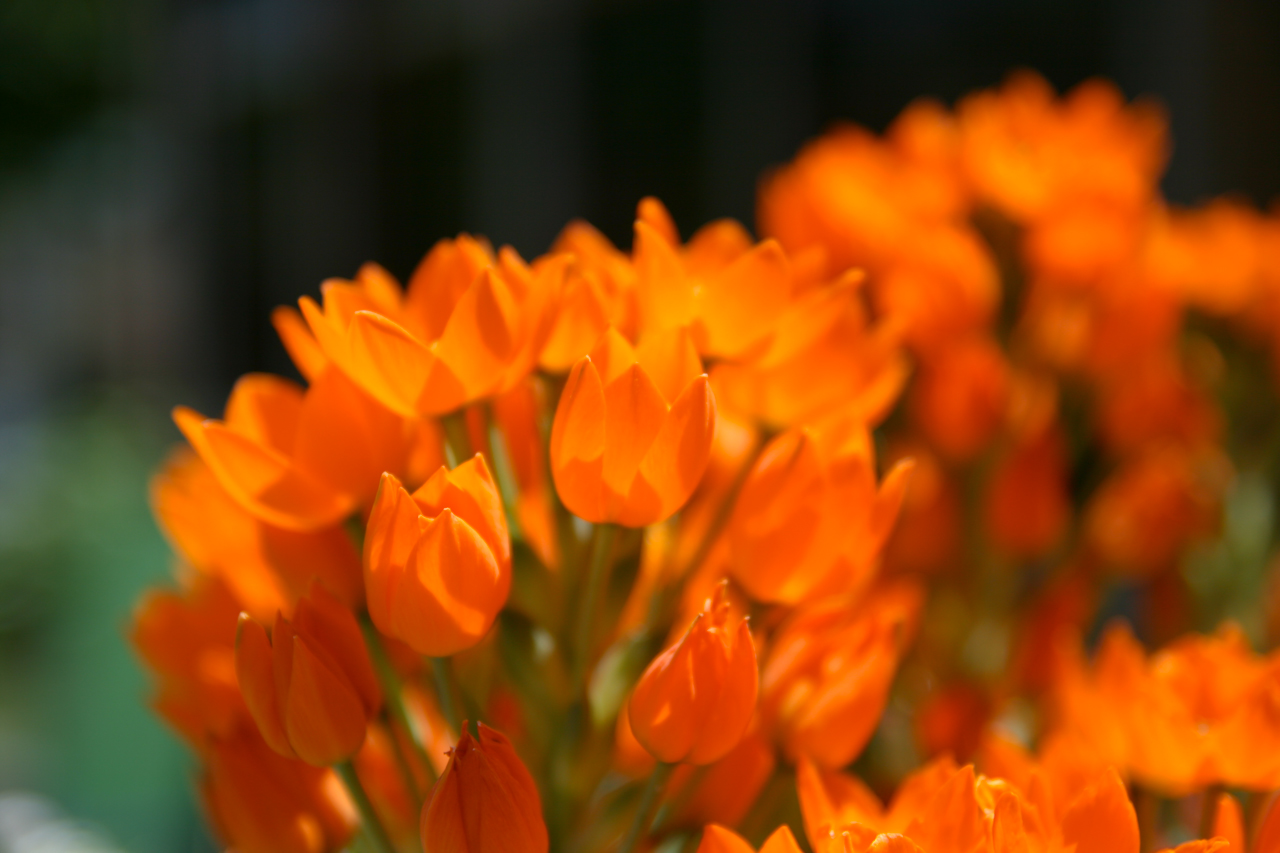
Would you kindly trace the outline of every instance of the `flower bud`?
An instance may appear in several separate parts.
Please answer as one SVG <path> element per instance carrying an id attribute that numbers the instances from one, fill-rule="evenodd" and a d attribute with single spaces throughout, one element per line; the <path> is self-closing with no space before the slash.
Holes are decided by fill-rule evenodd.
<path id="1" fill-rule="evenodd" d="M 632 730 L 638 741 L 659 761 L 710 764 L 728 753 L 743 737 L 755 709 L 758 686 L 758 676 L 755 650 L 746 618 L 732 619 L 725 587 L 723 583 L 680 641 L 657 657 L 643 674 L 627 706 Z"/>
<path id="2" fill-rule="evenodd" d="M 557 407 L 550 444 L 550 457 L 555 487 L 567 509 L 593 523 L 614 522 L 631 527 L 648 526 L 669 517 L 685 503 L 700 480 L 709 458 L 716 420 L 715 404 L 700 362 L 686 332 L 673 332 L 650 339 L 637 352 L 615 329 L 608 330 L 592 351 L 573 366 Z"/>
<path id="3" fill-rule="evenodd" d="M 482 723 L 478 725 L 479 739 L 473 738 L 465 722 L 462 736 L 451 752 L 449 763 L 432 788 L 422 812 L 420 827 L 423 853 L 547 853 L 549 842 L 538 791 L 533 779 L 506 737 Z"/>
<path id="4" fill-rule="evenodd" d="M 755 853 L 750 844 L 744 839 L 731 830 L 714 823 L 706 826 L 697 853 Z M 761 847 L 758 853 L 800 853 L 800 848 L 789 828 L 783 825 L 770 835 Z"/>
<path id="5" fill-rule="evenodd" d="M 408 644 L 421 655 L 448 656 L 474 645 L 486 634 L 507 598 L 511 582 L 509 537 L 501 498 L 482 456 L 477 455 L 451 471 L 442 467 L 412 496 L 393 475 L 385 474 L 367 526 L 364 548 L 365 585 L 370 616 L 379 630 Z"/>
<path id="6" fill-rule="evenodd" d="M 299 600 L 292 622 L 279 614 L 270 638 L 264 626 L 242 614 L 236 640 L 236 673 L 249 710 L 266 742 L 280 754 L 320 766 L 335 764 L 352 756 L 363 744 L 369 720 L 382 703 L 379 686 L 359 627 L 353 614 L 317 584 L 308 596 Z"/>

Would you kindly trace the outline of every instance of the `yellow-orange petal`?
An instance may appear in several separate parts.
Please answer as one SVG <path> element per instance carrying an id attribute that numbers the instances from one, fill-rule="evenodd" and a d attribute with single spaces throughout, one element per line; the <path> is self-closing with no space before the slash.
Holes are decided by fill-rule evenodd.
<path id="1" fill-rule="evenodd" d="M 647 334 L 640 342 L 635 351 L 637 361 L 668 403 L 675 401 L 688 385 L 704 372 L 701 361 L 691 335 L 686 327 L 676 327 Z"/>
<path id="2" fill-rule="evenodd" d="M 420 398 L 436 365 L 437 357 L 430 347 L 394 321 L 382 315 L 368 311 L 358 311 L 351 319 L 347 331 L 347 346 L 349 357 L 346 366 L 355 381 L 381 403 L 402 416 L 413 417 L 418 413 Z"/>
<path id="3" fill-rule="evenodd" d="M 329 364 L 329 360 L 298 310 L 287 306 L 279 306 L 271 313 L 271 321 L 287 353 L 303 377 L 310 380 L 316 376 Z"/>
<path id="4" fill-rule="evenodd" d="M 698 294 L 700 303 L 696 326 L 700 349 L 709 355 L 731 358 L 740 357 L 764 343 L 790 301 L 792 285 L 790 266 L 779 244 L 773 240 L 765 240 L 737 259 L 705 285 Z"/>
<path id="5" fill-rule="evenodd" d="M 456 404 L 448 398 L 452 388 L 429 384 L 424 399 L 420 401 L 420 412 L 432 414 L 448 412 L 464 402 L 492 393 L 500 382 L 506 367 L 516 353 L 520 309 L 506 281 L 493 269 L 485 269 L 471 288 L 459 299 L 435 348 L 436 356 L 449 370 L 462 391 L 463 399 Z"/>

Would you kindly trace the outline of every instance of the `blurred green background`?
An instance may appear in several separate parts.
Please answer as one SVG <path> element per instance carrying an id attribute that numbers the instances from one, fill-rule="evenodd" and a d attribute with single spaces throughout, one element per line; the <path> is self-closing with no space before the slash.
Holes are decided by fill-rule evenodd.
<path id="1" fill-rule="evenodd" d="M 147 687 L 124 641 L 131 605 L 145 585 L 164 581 L 172 561 L 146 507 L 146 477 L 177 436 L 166 415 L 175 402 L 217 412 L 234 377 L 250 369 L 292 372 L 268 325 L 269 310 L 374 257 L 403 277 L 434 240 L 466 228 L 537 255 L 570 217 L 585 216 L 624 246 L 638 198 L 662 196 L 685 231 L 714 216 L 751 218 L 756 177 L 839 117 L 881 128 L 911 99 L 924 93 L 951 100 L 1020 66 L 1036 67 L 1061 89 L 1102 73 L 1131 94 L 1156 94 L 1170 107 L 1177 154 L 1163 188 L 1174 201 L 1191 202 L 1233 188 L 1263 204 L 1280 189 L 1280 9 L 1264 0 L 973 0 L 289 0 L 0 0 L 0 853 L 58 850 L 194 851 L 212 849 L 191 790 L 191 763 L 145 708 Z M 1214 562 L 1235 558 L 1222 550 L 1204 555 L 1206 579 Z M 1247 500 L 1238 527 L 1252 530 Z"/>

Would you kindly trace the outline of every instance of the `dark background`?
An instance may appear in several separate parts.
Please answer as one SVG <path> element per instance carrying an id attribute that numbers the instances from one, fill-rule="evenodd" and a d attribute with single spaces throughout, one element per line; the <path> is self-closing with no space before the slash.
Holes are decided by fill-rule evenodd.
<path id="1" fill-rule="evenodd" d="M 1164 191 L 1184 204 L 1232 189 L 1263 205 L 1280 192 L 1280 4 L 1258 0 L 971 0 L 437 0 L 0 0 L 0 851 L 35 825 L 59 827 L 71 840 L 64 849 L 207 850 L 192 800 L 187 759 L 144 709 L 145 684 L 121 638 L 141 585 L 164 577 L 170 558 L 145 509 L 145 478 L 176 436 L 165 413 L 177 401 L 218 412 L 234 377 L 251 369 L 290 370 L 267 320 L 270 309 L 376 258 L 403 278 L 435 239 L 467 229 L 536 256 L 571 217 L 585 217 L 626 246 L 636 200 L 648 193 L 666 200 L 685 234 L 709 218 L 731 215 L 751 224 L 756 178 L 836 119 L 850 119 L 880 130 L 913 98 L 928 94 L 950 102 L 1023 66 L 1037 69 L 1061 90 L 1094 75 L 1110 77 L 1130 96 L 1154 95 L 1171 111 L 1174 152 Z"/>

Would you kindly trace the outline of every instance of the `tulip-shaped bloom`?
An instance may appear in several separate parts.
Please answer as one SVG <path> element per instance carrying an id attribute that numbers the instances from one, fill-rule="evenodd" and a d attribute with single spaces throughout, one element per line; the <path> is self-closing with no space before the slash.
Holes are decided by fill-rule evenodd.
<path id="1" fill-rule="evenodd" d="M 254 720 L 267 743 L 280 754 L 321 767 L 349 759 L 362 746 L 369 720 L 381 704 L 381 692 L 358 624 L 352 613 L 317 584 L 309 596 L 299 600 L 292 622 L 279 614 L 270 637 L 263 626 L 243 614 L 236 639 L 236 670 L 239 683 Z"/>
<path id="2" fill-rule="evenodd" d="M 472 737 L 466 724 L 443 773 L 433 786 L 421 815 L 421 837 L 424 853 L 547 853 L 549 841 L 536 784 L 505 736 L 480 722 L 478 739 Z"/>
<path id="3" fill-rule="evenodd" d="M 873 450 L 868 430 L 859 418 L 841 414 L 814 426 L 787 432 L 774 439 L 762 452 L 743 486 L 728 527 L 732 557 L 731 574 L 755 600 L 794 604 L 817 596 L 858 592 L 872 579 L 881 549 L 893 527 L 904 496 L 911 462 L 899 461 L 877 490 Z"/>
<path id="4" fill-rule="evenodd" d="M 573 367 L 558 403 L 550 443 L 550 456 L 555 487 L 565 506 L 578 516 L 594 523 L 611 522 L 639 528 L 666 519 L 685 503 L 700 480 L 710 456 L 716 421 L 715 403 L 699 360 L 686 334 L 679 331 L 647 339 L 637 350 L 611 328 L 590 352 Z"/>
<path id="5" fill-rule="evenodd" d="M 354 282 L 331 280 L 322 286 L 323 309 L 307 296 L 299 300 L 303 315 L 324 354 L 369 393 L 392 410 L 407 416 L 445 414 L 477 399 L 510 389 L 532 369 L 552 329 L 568 256 L 548 257 L 530 267 L 510 248 L 504 248 L 495 260 L 488 246 L 464 234 L 456 240 L 441 240 L 424 258 L 403 294 L 398 283 L 380 267 L 366 265 Z"/>
<path id="6" fill-rule="evenodd" d="M 400 471 L 412 445 L 413 431 L 404 419 L 390 412 L 357 387 L 337 369 L 325 368 L 305 391 L 286 379 L 264 374 L 247 374 L 237 382 L 227 403 L 224 421 L 209 419 L 190 409 L 178 406 L 173 413 L 175 422 L 227 493 L 253 515 L 267 523 L 295 531 L 314 531 L 337 524 L 372 499 L 379 475 L 385 470 Z"/>
<path id="7" fill-rule="evenodd" d="M 843 600 L 817 603 L 801 610 L 776 634 L 761 679 L 761 707 L 764 719 L 791 760 L 804 755 L 823 766 L 840 767 L 852 761 L 866 744 L 881 717 L 899 660 L 909 641 L 922 601 L 921 589 L 905 584 L 884 589 L 855 605 Z"/>
<path id="8" fill-rule="evenodd" d="M 637 684 L 627 707 L 631 728 L 638 741 L 659 761 L 710 764 L 730 752 L 744 735 L 754 713 L 759 683 L 755 649 L 746 619 L 734 616 L 723 584 L 679 642 L 654 659 Z"/>
<path id="9" fill-rule="evenodd" d="M 218 834 L 228 846 L 244 853 L 325 853 L 342 849 L 354 832 L 358 823 L 356 812 L 335 772 L 279 756 L 256 733 L 243 731 L 231 737 L 207 742 L 203 750 L 207 763 L 201 782 L 202 799 Z"/>
<path id="10" fill-rule="evenodd" d="M 511 582 L 509 537 L 501 497 L 481 454 L 454 469 L 441 468 L 420 488 L 411 495 L 392 474 L 385 474 L 367 526 L 364 547 L 365 588 L 370 616 L 379 630 L 408 644 L 419 653 L 437 657 L 450 655 L 474 645 L 487 633 L 497 613 L 505 605 Z"/>

